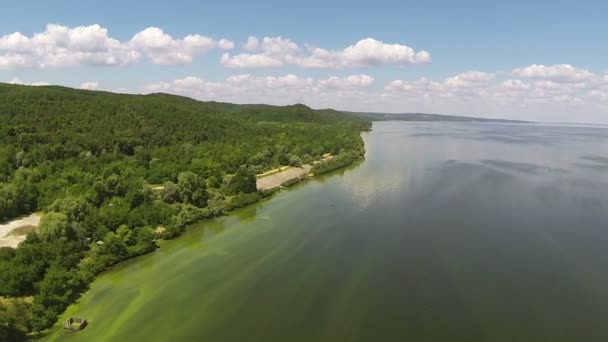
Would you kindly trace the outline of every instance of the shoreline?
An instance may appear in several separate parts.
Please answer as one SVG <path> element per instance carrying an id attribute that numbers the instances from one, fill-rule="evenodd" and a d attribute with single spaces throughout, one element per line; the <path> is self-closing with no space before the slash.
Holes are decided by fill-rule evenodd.
<path id="1" fill-rule="evenodd" d="M 312 165 L 303 165 L 299 167 L 290 167 L 273 173 L 269 175 L 259 176 L 256 181 L 256 186 L 259 191 L 266 191 L 281 187 L 283 184 L 291 182 L 295 179 L 305 177 L 309 175 L 312 168 Z"/>
<path id="2" fill-rule="evenodd" d="M 256 204 L 271 198 L 274 194 L 278 193 L 283 189 L 313 178 L 313 177 L 331 173 L 331 172 L 340 170 L 352 165 L 358 161 L 364 160 L 364 154 L 357 154 L 357 158 L 347 158 L 347 163 L 343 161 L 337 164 L 334 162 L 341 160 L 340 156 L 332 156 L 315 162 L 305 174 L 288 179 L 278 186 L 265 190 L 259 189 L 255 194 L 259 194 L 254 201 L 248 202 L 241 206 L 231 207 L 221 214 L 203 218 L 190 223 L 186 227 L 191 227 L 205 221 L 217 219 L 233 214 L 236 210 Z M 111 271 L 114 267 L 122 265 L 127 262 L 136 262 L 137 258 L 153 253 L 160 248 L 162 248 L 163 241 L 176 240 L 186 231 L 183 231 L 178 235 L 167 238 L 157 238 L 156 248 L 146 253 L 135 255 L 109 266 L 97 274 L 93 280 L 80 292 L 75 300 L 57 317 L 58 319 L 53 326 L 43 331 L 28 335 L 35 340 L 42 340 L 55 334 L 55 330 L 60 329 L 63 324 L 61 319 L 71 306 L 77 303 L 81 296 L 88 292 L 90 288 L 90 284 L 96 280 L 100 275 Z M 315 166 L 325 165 L 330 164 L 328 168 L 318 171 L 324 171 L 317 174 L 311 172 Z M 288 171 L 295 168 L 291 167 L 280 172 Z M 262 178 L 271 177 L 270 175 Z"/>

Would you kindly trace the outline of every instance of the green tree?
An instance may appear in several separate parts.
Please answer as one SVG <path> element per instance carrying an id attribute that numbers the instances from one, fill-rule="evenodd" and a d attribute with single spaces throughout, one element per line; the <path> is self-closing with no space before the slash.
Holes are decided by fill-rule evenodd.
<path id="1" fill-rule="evenodd" d="M 73 231 L 70 222 L 67 215 L 63 213 L 57 212 L 51 212 L 44 214 L 40 222 L 40 234 L 43 238 L 47 240 L 58 239 L 64 237 L 73 236 Z"/>
<path id="2" fill-rule="evenodd" d="M 67 307 L 75 293 L 75 289 L 82 285 L 77 273 L 73 273 L 66 269 L 55 266 L 51 266 L 48 270 L 44 278 L 38 285 L 39 292 L 34 298 L 34 303 L 32 309 L 32 325 L 35 331 L 41 331 L 49 327 L 55 323 L 56 317 L 59 314 Z"/>
<path id="3" fill-rule="evenodd" d="M 92 210 L 92 205 L 88 202 L 81 196 L 79 197 L 69 196 L 64 198 L 56 200 L 49 208 L 52 211 L 65 214 L 68 221 L 73 222 L 83 222 Z"/>
<path id="4" fill-rule="evenodd" d="M 242 166 L 237 171 L 230 181 L 230 189 L 233 194 L 244 193 L 251 193 L 257 191 L 257 182 L 255 173 L 249 168 Z"/>
<path id="5" fill-rule="evenodd" d="M 27 339 L 26 333 L 30 330 L 30 306 L 26 301 L 19 299 L 6 299 L 0 303 L 0 341 L 26 341 Z"/>
<path id="6" fill-rule="evenodd" d="M 182 202 L 187 204 L 191 204 L 200 207 L 206 206 L 208 198 L 205 181 L 198 175 L 192 172 L 187 171 L 179 174 L 178 179 L 177 188 Z"/>
<path id="7" fill-rule="evenodd" d="M 179 202 L 180 200 L 180 196 L 178 188 L 176 184 L 170 181 L 165 183 L 161 193 L 161 198 L 164 202 L 168 203 L 172 203 Z"/>

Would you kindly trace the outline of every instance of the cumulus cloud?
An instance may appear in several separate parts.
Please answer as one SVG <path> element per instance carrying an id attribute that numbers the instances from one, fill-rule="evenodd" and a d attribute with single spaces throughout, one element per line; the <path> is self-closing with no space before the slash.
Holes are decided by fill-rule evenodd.
<path id="1" fill-rule="evenodd" d="M 366 91 L 373 83 L 373 77 L 366 75 L 352 75 L 344 77 L 333 76 L 328 78 L 316 79 L 289 74 L 277 76 L 253 76 L 249 74 L 232 75 L 221 82 L 208 81 L 197 77 L 188 77 L 171 81 L 161 82 L 150 84 L 143 88 L 143 93 L 164 92 L 188 96 L 203 100 L 211 100 L 241 103 L 251 103 L 290 104 L 298 102 L 304 102 L 329 107 L 337 107 L 336 100 L 363 98 Z"/>
<path id="2" fill-rule="evenodd" d="M 247 53 L 232 55 L 226 53 L 221 56 L 220 63 L 224 66 L 230 68 L 262 68 L 279 67 L 284 64 L 283 60 L 288 56 L 290 56 L 299 50 L 299 46 L 287 38 L 279 37 L 264 37 L 261 41 L 255 37 L 249 37 L 247 41 L 244 45 L 245 50 L 259 53 Z"/>
<path id="3" fill-rule="evenodd" d="M 447 78 L 444 82 L 445 85 L 450 87 L 461 88 L 476 86 L 478 86 L 482 83 L 490 80 L 495 76 L 492 74 L 479 71 L 469 71 L 464 73 L 463 73 Z"/>
<path id="4" fill-rule="evenodd" d="M 194 58 L 213 48 L 230 49 L 234 46 L 233 42 L 225 39 L 215 40 L 211 38 L 196 34 L 177 39 L 172 37 L 159 28 L 151 27 L 135 34 L 130 41 L 122 42 L 110 36 L 108 29 L 97 25 L 70 27 L 54 24 L 49 24 L 44 32 L 36 33 L 31 36 L 26 36 L 19 32 L 8 34 L 0 37 L 0 69 L 69 67 L 86 65 L 101 66 L 122 66 L 138 62 L 143 55 L 153 64 L 182 64 L 192 62 Z"/>
<path id="5" fill-rule="evenodd" d="M 564 83 L 572 83 L 589 81 L 593 79 L 596 75 L 588 70 L 576 68 L 570 64 L 566 64 L 547 66 L 540 64 L 534 64 L 527 67 L 514 69 L 512 73 L 515 76 L 523 78 L 536 79 L 541 79 Z"/>
<path id="6" fill-rule="evenodd" d="M 99 85 L 99 83 L 95 81 L 86 81 L 88 82 L 83 82 L 80 86 L 81 89 L 91 90 L 95 90 L 98 89 Z"/>
<path id="7" fill-rule="evenodd" d="M 547 112 L 555 112 L 569 110 L 575 114 L 585 109 L 589 111 L 594 110 L 599 111 L 598 103 L 607 101 L 608 86 L 605 90 L 601 77 L 583 69 L 579 69 L 571 66 L 545 67 L 537 65 L 533 67 L 518 68 L 512 74 L 517 75 L 523 79 L 496 79 L 501 73 L 489 73 L 478 71 L 470 71 L 446 78 L 440 81 L 435 81 L 424 78 L 416 80 L 393 80 L 385 85 L 382 100 L 387 101 L 417 101 L 418 105 L 431 104 L 442 104 L 448 107 L 463 107 L 482 108 L 486 105 L 490 108 L 516 108 L 520 110 L 524 108 L 536 108 L 540 111 Z M 527 78 L 530 82 L 522 80 Z"/>
<path id="8" fill-rule="evenodd" d="M 108 29 L 97 25 L 71 27 L 55 24 L 49 24 L 44 31 L 29 36 L 16 32 L 0 36 L 0 69 L 45 68 L 87 66 L 123 66 L 146 60 L 153 64 L 178 65 L 191 63 L 198 57 L 213 49 L 230 50 L 236 46 L 233 41 L 223 38 L 218 40 L 199 34 L 190 34 L 180 38 L 174 37 L 157 27 L 150 27 L 134 34 L 130 40 L 122 41 L 109 35 Z M 416 51 L 405 44 L 387 43 L 371 38 L 363 39 L 341 50 L 330 50 L 306 45 L 302 47 L 288 38 L 279 36 L 258 38 L 251 35 L 242 46 L 245 51 L 241 53 L 224 53 L 219 62 L 227 68 L 265 68 L 282 66 L 287 64 L 307 68 L 321 68 L 334 69 L 358 67 L 366 67 L 389 64 L 398 65 L 431 63 L 431 55 L 425 50 Z"/>
<path id="9" fill-rule="evenodd" d="M 509 90 L 517 90 L 515 91 L 522 90 L 526 90 L 530 89 L 531 85 L 523 82 L 524 81 L 511 79 L 503 82 L 499 85 L 504 89 Z"/>
<path id="10" fill-rule="evenodd" d="M 409 46 L 397 44 L 388 44 L 372 38 L 367 38 L 359 41 L 356 44 L 349 46 L 342 50 L 328 50 L 320 48 L 311 48 L 309 55 L 291 56 L 287 57 L 288 62 L 305 68 L 336 68 L 359 67 L 366 67 L 387 64 L 405 65 L 410 64 L 423 64 L 431 62 L 431 55 L 426 51 L 416 51 Z"/>
<path id="11" fill-rule="evenodd" d="M 283 65 L 283 62 L 279 59 L 263 54 L 240 54 L 232 56 L 226 53 L 221 56 L 220 63 L 226 67 L 231 68 L 260 68 L 279 67 Z"/>
<path id="12" fill-rule="evenodd" d="M 489 82 L 494 78 L 494 74 L 478 71 L 469 71 L 446 78 L 441 81 L 435 81 L 424 78 L 412 81 L 398 80 L 391 81 L 383 88 L 390 92 L 414 92 L 427 97 L 431 94 L 442 97 L 452 97 L 456 95 L 465 96 L 469 96 L 474 93 L 483 93 L 487 87 Z"/>
<path id="13" fill-rule="evenodd" d="M 251 52 L 258 50 L 259 44 L 259 40 L 257 37 L 251 36 L 249 36 L 247 41 L 243 46 L 245 50 L 249 51 L 253 51 Z"/>
<path id="14" fill-rule="evenodd" d="M 162 29 L 155 27 L 150 27 L 140 32 L 136 33 L 130 41 L 129 45 L 146 55 L 153 64 L 184 64 L 191 63 L 195 57 L 210 50 L 215 48 L 226 49 L 232 49 L 234 45 L 231 41 L 224 39 L 217 41 L 208 37 L 196 34 L 192 35 L 188 35 L 181 39 L 176 39 L 166 33 Z"/>
<path id="15" fill-rule="evenodd" d="M 352 75 L 344 78 L 341 78 L 336 76 L 332 76 L 327 79 L 319 81 L 319 86 L 324 87 L 333 88 L 337 88 L 370 87 L 374 82 L 374 78 L 370 76 L 366 75 Z"/>
<path id="16" fill-rule="evenodd" d="M 225 50 L 229 50 L 234 48 L 234 43 L 233 41 L 222 38 L 217 42 L 217 46 L 221 49 Z"/>
<path id="17" fill-rule="evenodd" d="M 82 26 L 71 28 L 61 25 L 49 24 L 44 32 L 37 33 L 29 37 L 17 32 L 0 37 L 0 68 L 6 69 L 21 68 L 41 68 L 86 65 L 125 65 L 137 61 L 140 57 L 139 52 L 113 38 L 109 37 L 108 30 L 98 25 Z"/>
<path id="18" fill-rule="evenodd" d="M 432 62 L 430 53 L 422 50 L 417 52 L 409 46 L 397 44 L 388 44 L 372 38 L 367 38 L 359 41 L 355 44 L 340 50 L 329 50 L 321 48 L 308 46 L 304 49 L 287 38 L 279 37 L 265 37 L 261 40 L 256 37 L 249 37 L 242 47 L 251 53 L 232 56 L 228 55 L 222 56 L 221 62 L 224 66 L 234 68 L 250 68 L 273 67 L 279 65 L 288 64 L 306 68 L 321 68 L 334 69 L 354 67 L 366 67 L 387 64 L 403 65 L 410 64 L 424 64 Z M 269 62 L 271 59 L 273 63 L 260 63 L 260 61 Z"/>

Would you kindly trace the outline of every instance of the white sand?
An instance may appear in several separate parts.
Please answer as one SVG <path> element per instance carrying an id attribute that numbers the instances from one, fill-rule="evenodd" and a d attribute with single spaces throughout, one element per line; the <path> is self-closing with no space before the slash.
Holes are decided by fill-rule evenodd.
<path id="1" fill-rule="evenodd" d="M 268 176 L 262 177 L 257 179 L 257 188 L 260 190 L 266 190 L 275 188 L 280 186 L 284 183 L 290 180 L 307 175 L 311 169 L 311 165 L 304 165 L 301 167 L 293 167 L 288 169 Z"/>
<path id="2" fill-rule="evenodd" d="M 9 234 L 16 229 L 29 226 L 38 227 L 41 219 L 41 214 L 37 213 L 34 213 L 28 216 L 16 219 L 5 224 L 0 224 L 0 247 L 11 247 L 16 248 L 19 243 L 25 240 L 26 235 L 18 235 L 14 236 Z"/>

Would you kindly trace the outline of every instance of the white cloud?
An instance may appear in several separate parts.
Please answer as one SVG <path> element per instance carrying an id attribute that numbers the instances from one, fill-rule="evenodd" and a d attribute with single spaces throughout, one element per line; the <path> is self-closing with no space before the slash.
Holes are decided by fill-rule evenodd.
<path id="1" fill-rule="evenodd" d="M 596 99 L 603 102 L 608 102 L 608 91 L 598 90 L 593 90 L 588 93 L 588 94 L 590 98 Z"/>
<path id="2" fill-rule="evenodd" d="M 108 36 L 108 30 L 98 25 L 82 26 L 71 28 L 61 25 L 49 24 L 44 32 L 37 33 L 29 37 L 17 32 L 0 37 L 0 68 L 6 69 L 23 68 L 41 68 L 86 65 L 124 65 L 132 63 L 139 59 L 139 53 L 115 39 Z"/>
<path id="3" fill-rule="evenodd" d="M 6 83 L 13 84 L 23 85 L 38 86 L 45 86 L 50 85 L 50 83 L 42 81 L 32 82 L 31 83 L 25 82 L 20 79 L 16 77 L 15 77 Z"/>
<path id="4" fill-rule="evenodd" d="M 252 52 L 260 51 L 260 53 L 254 54 L 248 53 L 238 54 L 233 56 L 227 53 L 222 55 L 220 62 L 223 66 L 230 68 L 262 68 L 279 67 L 284 64 L 283 59 L 299 50 L 299 46 L 287 38 L 279 37 L 265 37 L 260 41 L 258 38 L 251 36 L 244 45 L 245 50 Z"/>
<path id="5" fill-rule="evenodd" d="M 110 36 L 107 28 L 97 25 L 70 27 L 54 24 L 48 24 L 45 31 L 28 36 L 18 32 L 0 36 L 0 69 L 37 68 L 70 67 L 87 65 L 100 66 L 122 66 L 132 64 L 141 60 L 142 55 L 146 57 L 154 64 L 182 64 L 192 62 L 194 58 L 211 49 L 230 49 L 234 46 L 233 42 L 225 39 L 215 40 L 198 34 L 188 35 L 180 39 L 175 39 L 159 28 L 151 27 L 135 34 L 130 41 L 122 42 Z"/>
<path id="6" fill-rule="evenodd" d="M 504 109 L 509 108 L 517 108 L 517 112 L 524 108 L 532 108 L 544 112 L 563 112 L 567 110 L 578 113 L 584 109 L 590 110 L 597 107 L 597 101 L 605 101 L 606 97 L 599 78 L 588 72 L 573 67 L 548 69 L 547 68 L 520 68 L 516 74 L 525 78 L 536 80 L 530 84 L 519 79 L 496 79 L 501 73 L 489 73 L 478 71 L 470 71 L 446 78 L 442 81 L 434 81 L 423 78 L 418 80 L 395 80 L 385 84 L 383 100 L 400 100 L 415 101 L 437 105 L 442 104 L 447 108 L 454 108 L 470 106 L 478 111 L 485 106 Z"/>
<path id="7" fill-rule="evenodd" d="M 338 88 L 356 88 L 358 87 L 363 88 L 370 87 L 374 82 L 374 78 L 370 76 L 366 75 L 352 75 L 344 78 L 341 78 L 336 76 L 332 76 L 327 79 L 319 81 L 319 86 L 337 89 Z"/>
<path id="8" fill-rule="evenodd" d="M 271 56 L 282 56 L 289 55 L 295 53 L 299 49 L 298 45 L 291 41 L 290 39 L 281 37 L 263 37 L 261 44 L 261 48 L 264 53 Z"/>
<path id="9" fill-rule="evenodd" d="M 224 66 L 234 68 L 257 68 L 272 67 L 287 64 L 295 65 L 304 68 L 330 68 L 334 69 L 356 67 L 366 67 L 387 64 L 403 65 L 410 64 L 425 64 L 431 62 L 431 55 L 425 51 L 415 51 L 406 45 L 394 44 L 387 44 L 381 41 L 370 38 L 364 39 L 342 50 L 331 50 L 309 47 L 303 49 L 297 44 L 287 38 L 281 37 L 265 37 L 261 40 L 252 36 L 243 44 L 243 48 L 250 52 L 258 52 L 254 54 L 241 54 L 233 56 L 223 55 L 221 61 Z"/>
<path id="10" fill-rule="evenodd" d="M 253 76 L 249 74 L 232 75 L 221 82 L 208 81 L 195 77 L 188 77 L 176 80 L 151 84 L 144 87 L 142 91 L 146 93 L 155 92 L 165 92 L 188 96 L 203 100 L 211 100 L 241 103 L 264 103 L 284 105 L 300 102 L 314 103 L 320 106 L 333 107 L 337 106 L 336 100 L 341 101 L 345 99 L 355 99 L 364 97 L 365 92 L 373 83 L 373 77 L 366 75 L 351 75 L 343 78 L 334 76 L 324 79 L 316 79 L 289 74 L 278 76 Z"/>
<path id="11" fill-rule="evenodd" d="M 527 90 L 531 88 L 530 84 L 525 83 L 520 80 L 514 80 L 510 79 L 505 81 L 500 84 L 501 87 L 507 90 L 515 90 L 513 91 Z"/>
<path id="12" fill-rule="evenodd" d="M 414 87 L 411 83 L 411 82 L 400 80 L 396 80 L 389 82 L 385 87 L 386 90 L 391 91 L 410 91 L 414 89 Z"/>
<path id="13" fill-rule="evenodd" d="M 540 64 L 534 64 L 527 67 L 514 69 L 512 73 L 515 76 L 523 78 L 538 79 L 550 80 L 551 81 L 563 83 L 572 83 L 590 81 L 595 77 L 595 74 L 587 70 L 576 68 L 569 64 L 563 64 L 559 65 L 547 66 Z"/>
<path id="14" fill-rule="evenodd" d="M 418 52 L 417 52 L 415 56 L 415 62 L 421 64 L 426 64 L 431 63 L 431 56 L 429 52 L 423 50 Z"/>
<path id="15" fill-rule="evenodd" d="M 150 27 L 134 35 L 130 41 L 129 45 L 146 55 L 153 64 L 184 64 L 191 63 L 195 57 L 215 48 L 230 49 L 235 45 L 231 41 L 224 39 L 217 41 L 208 37 L 196 34 L 192 35 L 188 35 L 181 39 L 175 39 L 166 33 L 162 29 L 155 27 Z"/>
<path id="16" fill-rule="evenodd" d="M 301 88 L 309 86 L 313 82 L 311 78 L 306 78 L 304 79 L 292 74 L 287 74 L 287 75 L 276 77 L 271 76 L 269 77 L 262 78 L 265 87 L 271 89 L 280 89 L 282 90 L 286 88 Z M 254 82 L 256 81 L 254 78 Z"/>
<path id="17" fill-rule="evenodd" d="M 384 89 L 390 92 L 410 92 L 419 94 L 421 96 L 429 96 L 432 94 L 439 97 L 453 97 L 457 96 L 464 97 L 469 97 L 474 94 L 482 94 L 488 86 L 488 82 L 494 78 L 494 74 L 478 71 L 468 71 L 447 78 L 442 81 L 434 81 L 423 78 L 413 81 L 395 80 L 388 83 Z"/>
<path id="18" fill-rule="evenodd" d="M 450 87 L 461 88 L 477 86 L 487 81 L 489 81 L 495 76 L 492 74 L 479 71 L 469 71 L 464 73 L 463 73 L 447 78 L 444 82 L 445 85 Z"/>
<path id="19" fill-rule="evenodd" d="M 99 83 L 95 81 L 86 81 L 88 82 L 83 82 L 80 86 L 81 89 L 92 90 L 97 90 L 99 86 Z"/>
<path id="20" fill-rule="evenodd" d="M 229 50 L 234 48 L 234 42 L 231 41 L 223 38 L 217 42 L 217 46 L 221 49 L 225 50 Z"/>
<path id="21" fill-rule="evenodd" d="M 280 60 L 264 54 L 240 54 L 233 56 L 227 53 L 226 53 L 221 56 L 220 63 L 224 66 L 230 68 L 260 68 L 279 67 L 283 65 L 283 62 Z"/>
<path id="22" fill-rule="evenodd" d="M 257 37 L 251 36 L 249 36 L 247 41 L 243 46 L 245 50 L 253 52 L 253 51 L 257 51 L 259 47 L 259 40 Z"/>
<path id="23" fill-rule="evenodd" d="M 335 51 L 318 48 L 312 48 L 309 55 L 289 56 L 287 59 L 288 63 L 297 65 L 306 68 L 331 68 L 366 67 L 387 64 L 405 65 L 410 64 L 421 64 L 430 63 L 431 57 L 429 53 L 425 51 L 420 51 L 416 52 L 409 46 L 397 44 L 388 44 L 372 38 L 366 38 L 342 50 Z"/>

